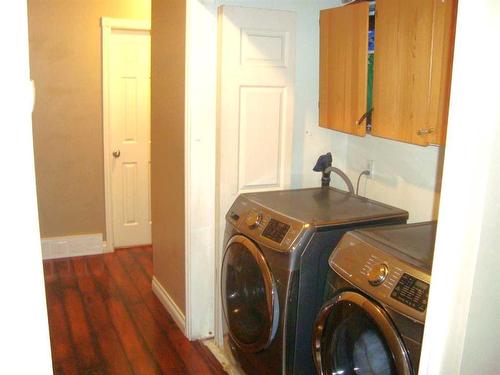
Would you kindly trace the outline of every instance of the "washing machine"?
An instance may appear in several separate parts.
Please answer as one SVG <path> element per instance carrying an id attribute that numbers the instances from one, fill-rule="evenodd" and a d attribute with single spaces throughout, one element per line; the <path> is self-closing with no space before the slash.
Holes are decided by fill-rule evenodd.
<path id="1" fill-rule="evenodd" d="M 430 282 L 436 227 L 436 222 L 421 223 L 352 231 L 345 234 L 329 258 L 330 272 L 328 278 L 324 304 L 317 317 L 314 328 L 313 339 L 314 358 L 318 374 L 367 375 L 416 375 L 418 370 Z"/>
<path id="2" fill-rule="evenodd" d="M 315 372 L 311 348 L 311 334 L 316 315 L 322 305 L 324 287 L 328 270 L 328 258 L 331 251 L 346 231 L 361 227 L 405 223 L 408 217 L 406 211 L 330 187 L 241 194 L 236 200 L 226 215 L 225 244 L 221 272 L 221 296 L 227 341 L 233 355 L 246 374 L 266 375 L 291 374 L 309 375 Z"/>

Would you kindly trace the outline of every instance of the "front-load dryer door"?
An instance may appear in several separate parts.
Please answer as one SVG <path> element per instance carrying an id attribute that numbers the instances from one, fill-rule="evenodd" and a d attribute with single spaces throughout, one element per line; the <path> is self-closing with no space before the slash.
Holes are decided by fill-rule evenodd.
<path id="1" fill-rule="evenodd" d="M 223 309 L 225 319 L 231 339 L 242 349 L 247 351 L 256 352 L 266 348 L 271 342 L 277 330 L 279 316 L 278 299 L 274 280 L 263 254 L 252 240 L 240 235 L 235 235 L 228 243 L 225 250 L 222 267 L 222 275 L 221 286 Z"/>
<path id="2" fill-rule="evenodd" d="M 359 293 L 350 291 L 344 291 L 335 296 L 331 301 L 324 305 L 316 320 L 313 341 L 313 347 L 314 357 L 318 374 L 325 375 L 337 374 L 350 375 L 414 375 L 408 353 L 400 336 L 390 318 L 381 306 Z"/>

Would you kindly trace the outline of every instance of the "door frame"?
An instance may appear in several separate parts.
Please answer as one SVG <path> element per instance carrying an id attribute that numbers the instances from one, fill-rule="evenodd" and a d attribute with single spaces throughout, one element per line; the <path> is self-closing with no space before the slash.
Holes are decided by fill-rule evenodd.
<path id="1" fill-rule="evenodd" d="M 109 81 L 110 77 L 110 58 L 109 47 L 112 30 L 146 31 L 151 32 L 151 22 L 146 20 L 121 19 L 105 17 L 101 17 L 102 43 L 102 112 L 103 138 L 104 185 L 105 199 L 105 211 L 106 239 L 103 252 L 114 252 L 114 246 L 113 217 L 112 194 L 112 185 L 110 173 L 112 160 L 110 155 L 111 151 L 111 123 L 109 118 L 110 112 L 110 99 L 109 95 L 110 83 Z"/>

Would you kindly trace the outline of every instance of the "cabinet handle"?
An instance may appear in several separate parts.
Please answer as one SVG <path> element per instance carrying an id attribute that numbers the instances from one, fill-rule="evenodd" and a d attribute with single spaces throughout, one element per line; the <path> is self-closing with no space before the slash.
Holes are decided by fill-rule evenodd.
<path id="1" fill-rule="evenodd" d="M 360 126 L 362 123 L 373 110 L 373 108 L 363 114 L 356 122 L 355 124 L 356 126 Z"/>
<path id="2" fill-rule="evenodd" d="M 422 135 L 427 135 L 432 133 L 436 130 L 433 128 L 421 128 L 417 130 L 417 135 L 424 136 Z"/>

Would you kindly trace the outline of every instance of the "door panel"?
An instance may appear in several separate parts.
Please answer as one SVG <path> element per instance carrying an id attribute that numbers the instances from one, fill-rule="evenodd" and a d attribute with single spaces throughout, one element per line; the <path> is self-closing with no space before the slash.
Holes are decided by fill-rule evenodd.
<path id="1" fill-rule="evenodd" d="M 356 135 L 365 135 L 366 131 L 365 121 L 357 122 L 367 110 L 368 38 L 369 6 L 368 2 L 358 4 L 345 6 L 321 11 L 320 16 L 320 101 L 319 106 L 320 126 Z"/>
<path id="2" fill-rule="evenodd" d="M 376 5 L 376 23 L 374 77 L 373 95 L 374 107 L 372 135 L 423 145 L 443 143 L 447 120 L 451 75 L 452 48 L 454 37 L 454 23 L 456 8 L 456 0 L 409 0 L 402 2 L 398 0 L 379 0 Z"/>
<path id="3" fill-rule="evenodd" d="M 242 29 L 241 50 L 241 60 L 243 66 L 256 66 L 256 65 L 272 67 L 286 67 L 288 58 L 287 47 L 288 40 L 286 31 L 276 31 L 253 29 Z"/>
<path id="4" fill-rule="evenodd" d="M 109 115 L 111 133 L 110 138 L 111 148 L 114 153 L 111 169 L 114 247 L 132 246 L 151 243 L 150 196 L 150 35 L 147 31 L 112 30 L 109 46 L 110 65 L 109 94 L 110 111 Z"/>
<path id="5" fill-rule="evenodd" d="M 239 153 L 239 173 L 238 190 L 243 191 L 264 188 L 273 188 L 280 187 L 281 164 L 280 152 L 281 154 L 280 134 L 283 127 L 283 107 L 285 100 L 284 88 L 254 87 L 242 87 L 240 93 L 240 131 L 239 142 L 240 146 Z M 265 147 L 266 143 L 275 147 Z"/>
<path id="6" fill-rule="evenodd" d="M 124 97 L 121 108 L 121 112 L 118 113 L 119 116 L 118 121 L 122 121 L 122 126 L 119 127 L 122 131 L 121 137 L 123 142 L 138 142 L 138 113 L 137 102 L 139 98 L 138 91 L 138 81 L 137 77 L 125 77 L 120 78 L 122 89 L 122 94 Z"/>
<path id="7" fill-rule="evenodd" d="M 137 163 L 122 163 L 122 179 L 123 203 L 123 221 L 122 225 L 137 225 L 138 223 L 136 212 L 137 198 Z"/>

